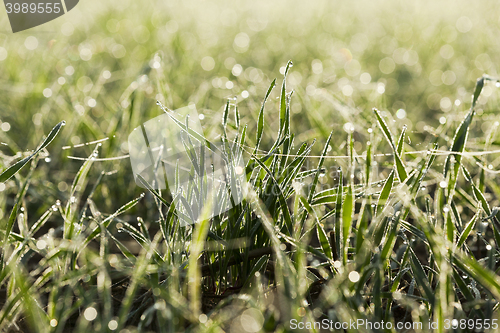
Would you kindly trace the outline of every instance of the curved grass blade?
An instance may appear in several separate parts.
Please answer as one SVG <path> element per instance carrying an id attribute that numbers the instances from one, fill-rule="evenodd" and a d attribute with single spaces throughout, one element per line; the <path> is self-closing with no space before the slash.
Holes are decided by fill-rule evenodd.
<path id="1" fill-rule="evenodd" d="M 283 192 L 280 185 L 276 180 L 272 173 L 266 165 L 258 159 L 256 157 L 255 159 L 257 162 L 265 171 L 268 175 L 270 177 L 268 178 L 272 180 L 273 185 L 278 191 L 278 197 L 281 208 L 286 225 L 290 233 L 291 233 L 293 229 L 292 225 L 293 226 L 290 214 L 285 197 L 284 198 Z"/>
<path id="2" fill-rule="evenodd" d="M 310 203 L 313 199 L 321 171 L 325 159 L 326 153 L 327 155 L 329 145 L 333 134 L 333 130 L 329 136 L 326 142 L 317 167 L 317 171 L 312 183 L 310 191 L 308 195 L 308 202 Z"/>
<path id="3" fill-rule="evenodd" d="M 274 79 L 271 84 L 265 96 L 259 113 L 258 120 L 257 130 L 256 143 L 254 154 L 258 149 L 260 145 L 261 139 L 263 134 L 264 122 L 264 107 L 267 100 L 269 96 L 276 84 L 276 79 Z"/>
<path id="4" fill-rule="evenodd" d="M 404 165 L 400 155 L 398 152 L 400 150 L 402 151 L 402 144 L 400 148 L 398 148 L 395 143 L 391 133 L 385 121 L 381 116 L 378 110 L 374 108 L 373 111 L 375 114 L 378 124 L 392 148 L 393 149 L 397 174 L 398 172 L 398 177 L 401 183 L 405 181 L 407 177 L 407 173 Z M 401 136 L 404 138 L 404 131 Z"/>
<path id="5" fill-rule="evenodd" d="M 419 260 L 413 251 L 414 250 L 410 250 L 411 261 L 411 269 L 417 283 L 422 289 L 426 297 L 430 304 L 435 304 L 435 295 L 429 283 L 428 278 Z"/>
<path id="6" fill-rule="evenodd" d="M 477 80 L 475 90 L 472 99 L 472 103 L 471 108 L 462 122 L 457 129 L 454 137 L 452 146 L 450 150 L 452 152 L 462 153 L 464 150 L 468 135 L 469 128 L 472 121 L 475 113 L 474 109 L 475 105 L 484 85 L 484 77 Z M 454 156 L 456 161 L 455 164 L 455 170 L 457 174 L 461 161 L 461 154 L 451 154 L 447 156 L 444 168 L 444 176 L 446 176 L 450 169 L 451 157 Z"/>
<path id="7" fill-rule="evenodd" d="M 383 187 L 376 206 L 375 209 L 375 213 L 374 215 L 376 216 L 378 209 L 383 205 L 381 204 L 385 205 L 382 207 L 385 207 L 388 201 L 389 196 L 392 190 L 394 179 L 394 170 L 392 170 Z"/>
<path id="8" fill-rule="evenodd" d="M 56 125 L 38 148 L 29 156 L 16 163 L 4 171 L 0 175 L 0 182 L 4 182 L 8 180 L 18 172 L 37 154 L 43 149 L 49 145 L 58 133 L 63 126 L 65 125 L 65 121 L 62 121 Z"/>

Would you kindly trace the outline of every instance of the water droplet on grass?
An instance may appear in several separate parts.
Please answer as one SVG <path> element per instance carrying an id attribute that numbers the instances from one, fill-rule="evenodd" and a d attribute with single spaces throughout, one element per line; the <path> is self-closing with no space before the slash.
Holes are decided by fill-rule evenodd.
<path id="1" fill-rule="evenodd" d="M 359 281 L 360 277 L 359 273 L 357 271 L 353 271 L 349 273 L 348 277 L 350 281 L 354 283 Z"/>
<path id="2" fill-rule="evenodd" d="M 97 316 L 97 311 L 96 309 L 92 307 L 88 307 L 84 312 L 84 316 L 87 321 L 93 321 Z"/>

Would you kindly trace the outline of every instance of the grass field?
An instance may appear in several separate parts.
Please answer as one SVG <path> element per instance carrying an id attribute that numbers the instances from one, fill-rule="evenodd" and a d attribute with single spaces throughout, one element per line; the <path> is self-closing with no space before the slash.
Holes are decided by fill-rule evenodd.
<path id="1" fill-rule="evenodd" d="M 477 2 L 453 1 L 406 3 L 390 0 L 378 2 L 218 1 L 84 1 L 62 18 L 24 32 L 11 34 L 6 14 L 0 9 L 0 212 L 0 332 L 260 332 L 329 331 L 319 323 L 328 323 L 334 332 L 499 332 L 500 279 L 498 275 L 500 248 L 499 196 L 500 150 L 497 68 L 500 60 L 500 5 L 493 1 Z M 181 226 L 178 209 L 196 195 L 137 187 L 131 167 L 127 138 L 134 128 L 164 113 L 160 104 L 171 110 L 195 104 L 206 140 L 227 145 L 224 158 L 241 149 L 248 189 L 245 199 L 229 211 L 188 226 Z M 352 321 L 371 322 L 355 328 L 334 326 Z M 201 158 L 196 155 L 190 168 L 194 178 Z"/>

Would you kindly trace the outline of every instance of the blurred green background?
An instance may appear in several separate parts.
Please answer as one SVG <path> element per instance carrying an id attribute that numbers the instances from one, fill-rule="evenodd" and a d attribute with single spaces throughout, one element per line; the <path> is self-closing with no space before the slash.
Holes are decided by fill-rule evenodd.
<path id="1" fill-rule="evenodd" d="M 228 98 L 239 107 L 243 123 L 249 126 L 249 144 L 253 141 L 258 111 L 265 92 L 274 78 L 281 78 L 287 61 L 291 59 L 294 65 L 288 78 L 288 88 L 295 90 L 292 100 L 292 128 L 299 142 L 319 140 L 318 151 L 332 128 L 337 134 L 332 142 L 333 153 L 343 154 L 344 124 L 352 124 L 357 132 L 357 150 L 361 152 L 373 119 L 371 109 L 376 106 L 394 119 L 393 127 L 406 124 L 415 147 L 425 141 L 434 126 L 451 126 L 450 137 L 469 105 L 471 92 L 477 78 L 485 73 L 496 77 L 500 46 L 500 4 L 495 1 L 424 1 L 412 3 L 391 0 L 350 2 L 330 1 L 105 1 L 84 0 L 68 14 L 44 25 L 12 35 L 4 9 L 0 10 L 0 154 L 0 170 L 9 165 L 24 151 L 32 150 L 57 122 L 66 119 L 67 125 L 61 135 L 50 145 L 39 167 L 44 176 L 33 181 L 40 183 L 31 200 L 47 205 L 66 197 L 68 188 L 80 163 L 67 156 L 88 157 L 93 146 L 62 148 L 105 138 L 100 155 L 107 158 L 127 155 L 127 136 L 134 127 L 162 113 L 155 103 L 159 100 L 172 110 L 193 103 L 205 117 L 202 124 L 208 137 L 218 134 L 222 108 Z M 128 159 L 100 162 L 93 172 L 118 170 L 104 186 L 103 203 L 111 209 L 124 203 L 142 190 L 133 183 Z M 494 85 L 488 85 L 482 93 L 478 113 L 485 121 L 473 129 L 472 141 L 479 140 L 492 123 L 487 120 L 494 117 L 491 100 L 498 97 Z M 274 91 L 266 110 L 265 150 L 276 134 L 278 91 Z M 7 194 L 14 184 L 12 179 L 0 189 Z M 0 218 L 5 212 L 5 207 L 0 206 Z"/>

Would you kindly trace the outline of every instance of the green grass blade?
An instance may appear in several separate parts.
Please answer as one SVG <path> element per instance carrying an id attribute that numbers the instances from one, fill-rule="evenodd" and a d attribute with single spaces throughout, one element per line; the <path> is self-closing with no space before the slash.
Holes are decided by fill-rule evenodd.
<path id="1" fill-rule="evenodd" d="M 378 124 L 387 140 L 393 149 L 396 167 L 397 174 L 399 179 L 401 183 L 405 181 L 407 177 L 407 173 L 404 165 L 400 155 L 398 152 L 398 148 L 395 143 L 391 133 L 385 121 L 381 116 L 377 109 L 372 109 L 376 117 Z M 402 151 L 402 143 L 400 148 Z"/>
<path id="2" fill-rule="evenodd" d="M 65 125 L 65 121 L 62 121 L 53 128 L 49 134 L 41 144 L 31 155 L 19 161 L 4 171 L 0 175 L 0 182 L 5 182 L 13 176 L 22 169 L 24 165 L 25 165 L 37 154 L 43 149 L 48 146 L 57 135 L 62 127 Z"/>
<path id="3" fill-rule="evenodd" d="M 264 125 L 264 110 L 265 104 L 268 98 L 276 84 L 276 79 L 274 79 L 269 87 L 262 103 L 258 118 L 257 130 L 256 139 L 256 146 L 254 151 L 254 155 L 258 148 L 259 148 L 263 133 Z"/>

